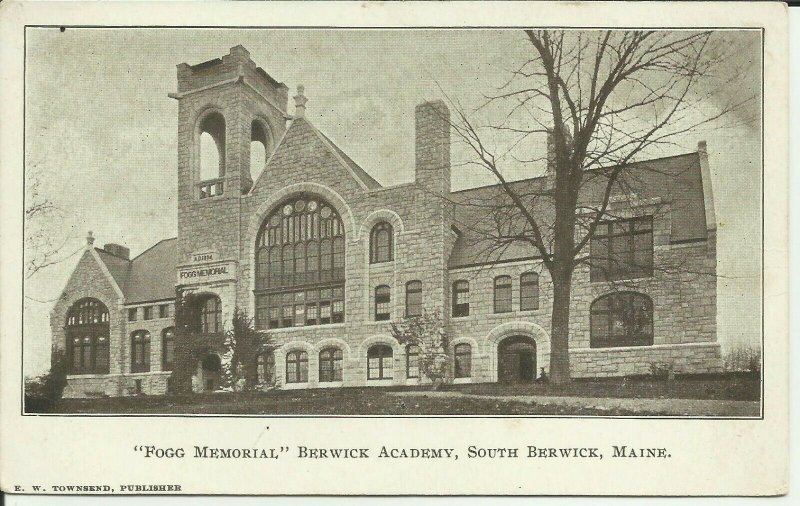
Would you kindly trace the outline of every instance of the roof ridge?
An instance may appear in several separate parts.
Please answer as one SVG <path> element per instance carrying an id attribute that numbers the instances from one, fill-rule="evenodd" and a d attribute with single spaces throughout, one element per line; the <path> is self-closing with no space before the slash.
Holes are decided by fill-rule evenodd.
<path id="1" fill-rule="evenodd" d="M 629 163 L 629 165 L 637 165 L 652 162 L 660 161 L 672 158 L 676 158 L 693 155 L 698 155 L 700 151 L 692 151 L 683 153 L 648 159 Z M 500 186 L 500 182 L 486 185 L 473 187 L 449 192 L 452 194 Z M 510 181 L 506 181 L 511 184 L 527 182 L 546 177 L 545 175 L 541 175 L 522 179 Z M 588 169 L 592 171 L 596 170 L 607 169 L 619 166 L 619 164 L 615 165 L 604 166 Z"/>
<path id="2" fill-rule="evenodd" d="M 130 260 L 131 263 L 149 251 L 153 249 L 160 244 L 166 241 L 177 240 L 177 236 L 175 237 L 174 237 L 162 239 L 158 241 Z"/>
<path id="3" fill-rule="evenodd" d="M 107 254 L 118 259 L 123 260 L 129 262 L 133 261 L 132 260 L 116 254 L 109 251 L 103 248 L 95 247 L 96 250 L 103 253 Z"/>

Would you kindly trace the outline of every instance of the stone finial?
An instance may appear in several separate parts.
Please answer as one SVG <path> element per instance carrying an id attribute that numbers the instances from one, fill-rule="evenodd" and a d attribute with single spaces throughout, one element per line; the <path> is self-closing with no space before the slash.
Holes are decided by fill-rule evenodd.
<path id="1" fill-rule="evenodd" d="M 293 97 L 295 101 L 295 118 L 300 118 L 304 117 L 305 111 L 305 106 L 307 102 L 307 98 L 304 94 L 304 85 L 297 85 L 297 94 Z"/>
<path id="2" fill-rule="evenodd" d="M 89 231 L 87 235 L 86 240 L 87 247 L 91 247 L 93 244 L 95 240 L 95 237 L 93 237 L 93 232 L 91 231 Z"/>

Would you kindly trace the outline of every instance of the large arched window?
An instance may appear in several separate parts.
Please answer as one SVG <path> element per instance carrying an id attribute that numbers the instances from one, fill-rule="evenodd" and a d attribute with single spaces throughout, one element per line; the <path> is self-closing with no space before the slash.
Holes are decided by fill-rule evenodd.
<path id="1" fill-rule="evenodd" d="M 393 230 L 391 225 L 386 222 L 381 222 L 373 226 L 370 237 L 370 263 L 376 263 L 387 262 L 393 260 Z"/>
<path id="2" fill-rule="evenodd" d="M 308 382 L 308 354 L 304 351 L 296 350 L 294 351 L 290 351 L 286 356 L 286 383 L 304 383 Z"/>
<path id="3" fill-rule="evenodd" d="M 162 331 L 162 371 L 170 371 L 173 369 L 175 360 L 175 342 L 174 337 L 175 335 L 174 328 L 170 327 Z"/>
<path id="4" fill-rule="evenodd" d="M 132 332 L 131 337 L 131 372 L 135 373 L 140 372 L 150 372 L 150 333 L 144 330 Z"/>
<path id="5" fill-rule="evenodd" d="M 109 372 L 109 313 L 105 305 L 96 299 L 87 298 L 76 302 L 68 312 L 65 331 L 66 337 L 66 356 L 68 363 L 69 374 L 105 374 Z"/>
<path id="6" fill-rule="evenodd" d="M 215 112 L 206 116 L 200 125 L 199 175 L 200 185 L 200 198 L 205 198 L 217 196 L 223 194 L 223 179 L 225 175 L 225 120 L 221 114 Z"/>
<path id="7" fill-rule="evenodd" d="M 344 274 L 345 234 L 342 220 L 331 205 L 316 196 L 301 194 L 283 202 L 265 220 L 256 240 L 256 326 L 261 329 L 339 323 L 344 321 Z"/>
<path id="8" fill-rule="evenodd" d="M 272 384 L 275 380 L 275 359 L 273 351 L 263 351 L 257 355 L 256 362 L 257 380 L 259 384 Z"/>
<path id="9" fill-rule="evenodd" d="M 340 348 L 331 347 L 322 350 L 319 355 L 319 382 L 335 382 L 342 381 L 342 369 L 343 354 Z"/>
<path id="10" fill-rule="evenodd" d="M 367 380 L 384 380 L 393 378 L 393 351 L 391 347 L 387 345 L 379 344 L 369 348 L 367 356 Z"/>
<path id="11" fill-rule="evenodd" d="M 456 344 L 454 348 L 454 378 L 467 378 L 471 376 L 471 346 L 466 343 Z"/>
<path id="12" fill-rule="evenodd" d="M 222 331 L 222 312 L 220 298 L 214 295 L 208 295 L 198 299 L 199 309 L 199 328 L 201 333 L 218 333 Z"/>
<path id="13" fill-rule="evenodd" d="M 622 291 L 609 294 L 599 297 L 592 303 L 590 313 L 590 347 L 597 348 L 628 346 L 647 346 L 653 344 L 653 307 L 652 300 L 646 295 L 635 292 Z"/>

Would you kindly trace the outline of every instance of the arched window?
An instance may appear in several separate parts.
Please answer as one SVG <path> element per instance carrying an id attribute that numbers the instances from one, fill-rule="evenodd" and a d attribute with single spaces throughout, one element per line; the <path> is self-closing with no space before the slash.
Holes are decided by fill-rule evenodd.
<path id="1" fill-rule="evenodd" d="M 494 281 L 494 313 L 501 313 L 512 311 L 512 280 L 510 276 L 497 276 Z"/>
<path id="2" fill-rule="evenodd" d="M 374 345 L 369 348 L 367 356 L 367 380 L 381 380 L 392 379 L 393 375 L 393 350 L 389 345 Z"/>
<path id="3" fill-rule="evenodd" d="M 149 372 L 150 368 L 150 333 L 140 329 L 139 331 L 133 332 L 131 336 L 131 372 L 135 373 L 140 372 Z"/>
<path id="4" fill-rule="evenodd" d="M 200 311 L 199 312 L 200 321 L 199 322 L 199 328 L 201 333 L 218 333 L 222 331 L 222 318 L 221 301 L 216 295 L 209 295 L 201 298 L 198 302 Z"/>
<path id="5" fill-rule="evenodd" d="M 269 214 L 262 225 L 256 240 L 255 286 L 256 304 L 256 326 L 260 329 L 339 323 L 344 322 L 345 239 L 344 228 L 341 219 L 332 206 L 314 195 L 299 195 L 283 202 Z"/>
<path id="6" fill-rule="evenodd" d="M 592 303 L 590 311 L 590 347 L 597 348 L 628 346 L 646 346 L 653 345 L 653 307 L 652 300 L 646 295 L 635 292 L 622 291 L 609 294 L 599 297 Z"/>
<path id="7" fill-rule="evenodd" d="M 421 281 L 416 280 L 410 281 L 406 284 L 406 316 L 409 317 L 422 315 L 422 285 Z"/>
<path id="8" fill-rule="evenodd" d="M 370 263 L 376 263 L 387 262 L 393 260 L 393 230 L 391 225 L 386 222 L 381 222 L 373 226 L 370 237 Z"/>
<path id="9" fill-rule="evenodd" d="M 266 351 L 258 354 L 256 360 L 257 382 L 260 384 L 272 384 L 275 380 L 275 359 L 273 351 Z"/>
<path id="10" fill-rule="evenodd" d="M 375 290 L 375 321 L 383 321 L 390 320 L 391 316 L 391 306 L 390 308 L 391 294 L 390 287 L 386 285 L 380 285 Z"/>
<path id="11" fill-rule="evenodd" d="M 224 189 L 222 179 L 225 175 L 225 121 L 222 115 L 216 112 L 208 115 L 204 118 L 200 126 L 200 158 L 199 162 L 200 198 L 206 198 L 221 195 Z"/>
<path id="12" fill-rule="evenodd" d="M 525 311 L 534 310 L 539 308 L 539 275 L 534 272 L 529 272 L 527 273 L 523 273 L 520 277 L 520 311 Z"/>
<path id="13" fill-rule="evenodd" d="M 420 350 L 419 346 L 413 345 L 408 345 L 406 349 L 406 378 L 419 378 L 419 356 Z"/>
<path id="14" fill-rule="evenodd" d="M 454 348 L 454 378 L 466 378 L 471 377 L 471 346 L 466 343 L 456 344 Z"/>
<path id="15" fill-rule="evenodd" d="M 342 381 L 342 362 L 343 354 L 341 349 L 332 347 L 321 350 L 319 357 L 319 382 L 335 382 Z"/>
<path id="16" fill-rule="evenodd" d="M 173 369 L 175 360 L 175 353 L 174 328 L 170 327 L 162 331 L 162 371 L 169 371 Z"/>
<path id="17" fill-rule="evenodd" d="M 460 280 L 453 283 L 452 304 L 452 315 L 455 317 L 469 316 L 469 307 L 470 303 L 469 296 L 469 282 L 465 280 Z"/>
<path id="18" fill-rule="evenodd" d="M 82 299 L 74 304 L 68 312 L 65 330 L 66 338 L 66 356 L 68 363 L 68 370 L 70 374 L 107 374 L 109 370 L 109 314 L 105 305 L 96 299 Z"/>
<path id="19" fill-rule="evenodd" d="M 267 131 L 264 125 L 260 121 L 254 120 L 251 125 L 250 160 L 250 174 L 253 181 L 256 181 L 265 167 L 267 156 L 267 151 L 269 144 Z"/>
<path id="20" fill-rule="evenodd" d="M 304 351 L 296 350 L 294 351 L 290 351 L 286 356 L 286 383 L 304 383 L 308 382 L 308 354 Z"/>

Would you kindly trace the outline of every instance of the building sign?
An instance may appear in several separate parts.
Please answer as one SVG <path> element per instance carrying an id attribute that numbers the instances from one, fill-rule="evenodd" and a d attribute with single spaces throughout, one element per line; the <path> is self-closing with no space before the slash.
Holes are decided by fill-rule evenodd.
<path id="1" fill-rule="evenodd" d="M 191 254 L 191 263 L 208 262 L 212 262 L 217 259 L 217 255 L 216 251 L 210 250 L 206 250 L 208 251 L 204 251 L 196 252 Z"/>
<path id="2" fill-rule="evenodd" d="M 236 277 L 236 263 L 231 261 L 224 262 L 215 262 L 210 264 L 198 266 L 183 266 L 178 268 L 178 278 L 177 282 L 179 285 L 200 284 L 207 284 L 221 281 L 234 280 Z"/>

